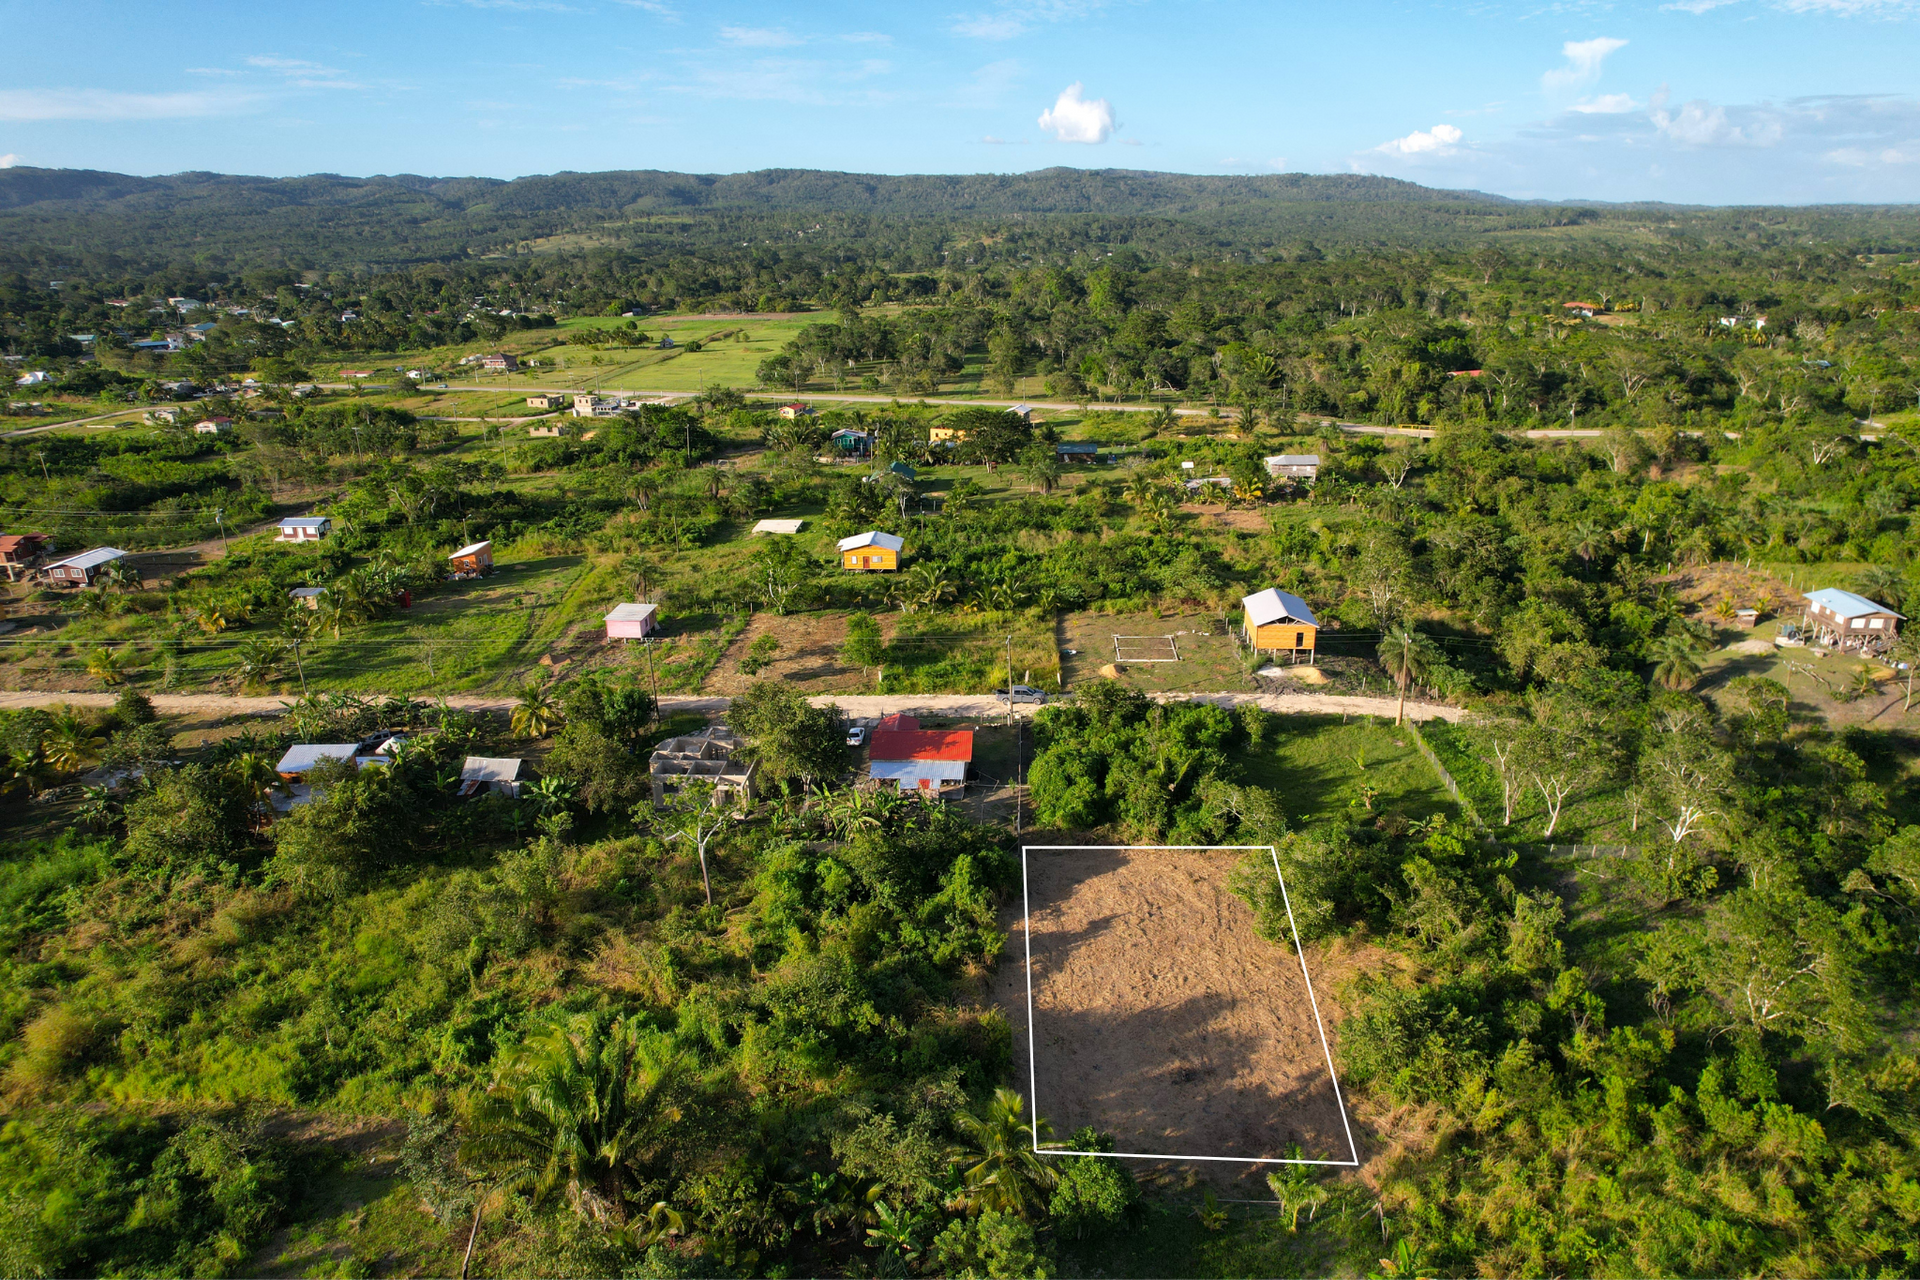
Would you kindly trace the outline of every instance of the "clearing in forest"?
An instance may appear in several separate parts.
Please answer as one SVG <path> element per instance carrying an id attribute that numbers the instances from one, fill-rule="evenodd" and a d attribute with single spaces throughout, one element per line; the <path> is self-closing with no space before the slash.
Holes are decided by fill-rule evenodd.
<path id="1" fill-rule="evenodd" d="M 1001 982 L 1001 997 L 1027 1036 L 1016 1036 L 1016 1070 L 1030 1089 L 1035 1114 L 1048 1118 L 1057 1142 L 1085 1124 L 1115 1137 L 1115 1153 L 1175 1162 L 1284 1162 L 1293 1143 L 1308 1161 L 1349 1165 L 1359 1163 L 1305 961 L 1257 935 L 1253 909 L 1228 889 L 1228 874 L 1250 849 L 1032 845 L 1022 849 L 1026 919 L 1009 946 L 1024 962 L 1024 982 Z"/>

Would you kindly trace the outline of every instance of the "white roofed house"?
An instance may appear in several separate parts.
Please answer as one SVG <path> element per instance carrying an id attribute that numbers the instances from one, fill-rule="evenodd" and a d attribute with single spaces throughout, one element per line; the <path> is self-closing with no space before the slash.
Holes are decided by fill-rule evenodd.
<path id="1" fill-rule="evenodd" d="M 331 531 L 331 519 L 326 517 L 309 516 L 305 517 L 287 517 L 280 522 L 278 535 L 275 540 L 279 542 L 303 542 L 324 539 Z"/>
<path id="2" fill-rule="evenodd" d="M 1316 657 L 1318 622 L 1311 609 L 1299 597 L 1275 588 L 1270 588 L 1242 599 L 1245 635 L 1250 648 L 1258 652 L 1289 652 L 1296 662 L 1304 652 L 1311 664 Z"/>
<path id="3" fill-rule="evenodd" d="M 901 552 L 904 546 L 904 538 L 880 531 L 870 531 L 839 540 L 836 546 L 844 568 L 856 571 L 893 571 L 899 568 Z"/>
<path id="4" fill-rule="evenodd" d="M 46 579 L 55 585 L 77 588 L 91 586 L 106 565 L 126 558 L 128 553 L 116 548 L 103 546 L 47 565 L 42 572 Z"/>
<path id="5" fill-rule="evenodd" d="M 642 639 L 653 631 L 657 618 L 657 605 L 653 603 L 637 603 L 629 602 L 616 605 L 604 618 L 607 639 Z"/>
<path id="6" fill-rule="evenodd" d="M 1816 641 L 1842 650 L 1871 654 L 1883 654 L 1892 647 L 1902 615 L 1888 607 L 1858 594 L 1835 588 L 1822 588 L 1805 594 L 1803 598 L 1808 602 L 1805 612 L 1806 624 Z"/>
<path id="7" fill-rule="evenodd" d="M 1270 475 L 1276 478 L 1304 479 L 1310 482 L 1316 479 L 1321 460 L 1319 455 L 1283 455 L 1266 456 L 1264 463 Z"/>
<path id="8" fill-rule="evenodd" d="M 466 757 L 462 765 L 458 795 L 463 798 L 474 798 L 489 792 L 496 792 L 516 799 L 529 774 L 527 760 L 516 758 Z"/>

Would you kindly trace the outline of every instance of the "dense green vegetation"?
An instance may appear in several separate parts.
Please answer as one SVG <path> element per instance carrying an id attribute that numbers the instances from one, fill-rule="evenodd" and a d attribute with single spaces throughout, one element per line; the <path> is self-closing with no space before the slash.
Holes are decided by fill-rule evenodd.
<path id="1" fill-rule="evenodd" d="M 1910 729 L 1913 641 L 1872 657 L 1771 644 L 1807 586 L 1849 586 L 1902 611 L 1915 603 L 1920 284 L 1907 210 L 1552 209 L 1368 179 L 1192 179 L 1054 171 L 1015 179 L 571 175 L 518 181 L 151 179 L 10 169 L 0 180 L 0 344 L 63 416 L 112 419 L 0 439 L 0 528 L 139 553 L 83 592 L 10 582 L 0 669 L 9 688 L 108 690 L 116 705 L 1 715 L 0 1266 L 9 1274 L 456 1274 L 565 1275 L 1909 1274 L 1920 1262 L 1913 956 L 1920 953 L 1920 741 Z M 1073 656 L 1085 678 L 1035 719 L 1023 824 L 1147 843 L 1276 845 L 1296 926 L 1256 866 L 1234 878 L 1269 939 L 1338 970 L 1336 1052 L 1367 1167 L 1361 1176 L 1282 1170 L 1268 1207 L 1223 1206 L 1203 1188 L 1137 1187 L 1121 1161 L 1033 1156 L 1033 1137 L 1101 1151 L 1102 1133 L 1052 1134 L 1009 1087 L 1013 1024 L 990 995 L 1019 852 L 1002 808 L 928 805 L 854 787 L 842 713 L 801 693 L 959 693 L 1066 679 L 1070 623 L 1097 637 L 1175 619 L 1201 686 Z M 759 382 L 592 420 L 525 421 L 524 392 L 416 386 L 477 377 L 461 358 L 497 348 L 586 390 L 603 355 L 645 372 L 672 310 L 802 313 L 798 318 L 716 317 L 696 340 L 731 350 Z M 759 768 L 759 800 L 735 815 L 693 789 L 656 811 L 644 771 L 655 743 L 701 724 L 662 698 L 718 691 Z M 1301 595 L 1322 622 L 1317 666 L 1273 671 L 1232 637 L 1240 596 L 1273 585 Z M 317 770 L 318 800 L 291 809 L 273 764 L 290 742 L 354 742 L 393 730 L 408 738 L 390 767 Z M 1192 693 L 1369 693 L 1378 718 L 1148 700 L 1141 685 Z M 277 718 L 156 717 L 148 692 L 275 692 L 293 705 Z M 907 538 L 901 573 L 840 573 L 832 541 L 874 528 Z M 457 795 L 466 756 L 531 756 L 521 797 Z M 651 645 L 605 644 L 600 615 L 622 599 L 661 605 Z M 324 542 L 282 545 L 262 525 L 292 511 L 331 517 Z M 448 552 L 491 540 L 497 572 L 452 582 Z M 1459 723 L 1394 724 L 1399 697 L 1465 710 Z M 1273 479 L 1264 457 L 1318 453 L 1313 484 Z M 433 696 L 508 692 L 512 714 L 464 712 Z M 969 399 L 1048 396 L 1035 422 Z M 835 457 L 839 428 L 870 433 L 871 458 Z M 765 515 L 805 519 L 798 535 L 752 537 Z M 772 396 L 809 396 L 824 412 L 781 418 Z M 1098 464 L 1062 461 L 1060 440 L 1099 443 Z M 1012 731 L 980 749 L 1014 777 Z M 132 345 L 195 324 L 173 353 Z"/>

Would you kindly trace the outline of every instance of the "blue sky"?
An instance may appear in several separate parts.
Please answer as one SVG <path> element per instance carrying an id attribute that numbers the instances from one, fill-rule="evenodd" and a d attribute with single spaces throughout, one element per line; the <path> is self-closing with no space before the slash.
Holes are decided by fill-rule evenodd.
<path id="1" fill-rule="evenodd" d="M 785 166 L 877 172 L 1011 172 L 1061 165 L 1215 173 L 1368 172 L 1530 198 L 1655 199 L 1696 203 L 1920 200 L 1920 0 L 1680 0 L 1676 3 L 1248 3 L 1243 0 L 937 0 L 929 5 L 694 3 L 672 0 L 348 0 L 330 4 L 0 0 L 9 73 L 0 83 L 0 162 L 155 173 L 195 169 L 275 175 L 317 172 L 513 176 L 562 170 L 653 168 L 716 173 Z"/>

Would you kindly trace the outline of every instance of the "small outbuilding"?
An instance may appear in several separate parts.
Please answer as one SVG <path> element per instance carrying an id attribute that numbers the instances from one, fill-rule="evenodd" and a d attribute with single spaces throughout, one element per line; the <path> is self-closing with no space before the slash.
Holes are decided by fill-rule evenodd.
<path id="1" fill-rule="evenodd" d="M 447 557 L 454 579 L 464 579 L 482 576 L 493 569 L 493 557 L 491 541 L 481 541 L 461 548 Z"/>
<path id="2" fill-rule="evenodd" d="M 1304 653 L 1311 665 L 1315 658 L 1318 624 L 1313 611 L 1298 597 L 1274 587 L 1243 598 L 1245 636 L 1250 648 L 1258 652 L 1289 652 L 1295 661 Z"/>
<path id="3" fill-rule="evenodd" d="M 1087 441 L 1058 441 L 1055 447 L 1056 457 L 1062 462 L 1089 464 L 1096 462 L 1101 448 L 1100 443 Z"/>
<path id="4" fill-rule="evenodd" d="M 193 430 L 196 434 L 209 435 L 218 435 L 225 434 L 231 431 L 233 423 L 231 418 L 223 417 L 202 419 L 194 425 Z"/>
<path id="5" fill-rule="evenodd" d="M 295 607 L 303 607 L 310 610 L 317 610 L 321 599 L 326 593 L 326 588 L 310 586 L 289 590 L 289 599 Z"/>
<path id="6" fill-rule="evenodd" d="M 474 798 L 492 791 L 516 799 L 529 772 L 527 761 L 521 758 L 466 757 L 462 766 L 457 794 L 463 798 Z"/>
<path id="7" fill-rule="evenodd" d="M 604 618 L 607 639 L 639 639 L 651 634 L 656 625 L 657 605 L 653 603 L 629 603 L 617 604 Z"/>
<path id="8" fill-rule="evenodd" d="M 275 766 L 276 772 L 289 781 L 302 781 L 316 766 L 328 761 L 353 762 L 360 753 L 360 743 L 335 743 L 331 744 L 297 744 L 289 747 Z"/>
<path id="9" fill-rule="evenodd" d="M 305 517 L 287 517 L 280 522 L 276 542 L 305 542 L 323 539 L 331 533 L 331 519 L 326 517 L 309 516 Z"/>
<path id="10" fill-rule="evenodd" d="M 106 565 L 126 558 L 127 552 L 111 547 L 105 547 L 92 550 L 49 564 L 42 573 L 54 585 L 79 588 L 91 586 Z"/>
<path id="11" fill-rule="evenodd" d="M 1846 651 L 1877 655 L 1890 649 L 1897 635 L 1898 624 L 1905 617 L 1886 606 L 1852 592 L 1834 588 L 1823 588 L 1804 594 L 1807 603 L 1805 631 L 1811 631 L 1814 641 Z"/>
<path id="12" fill-rule="evenodd" d="M 893 571 L 899 568 L 904 539 L 900 536 L 878 531 L 869 531 L 839 540 L 837 547 L 844 568 L 855 571 Z"/>
<path id="13" fill-rule="evenodd" d="M 1315 480 L 1321 463 L 1320 455 L 1308 454 L 1304 455 L 1277 455 L 1266 457 L 1264 461 L 1270 477 Z"/>

